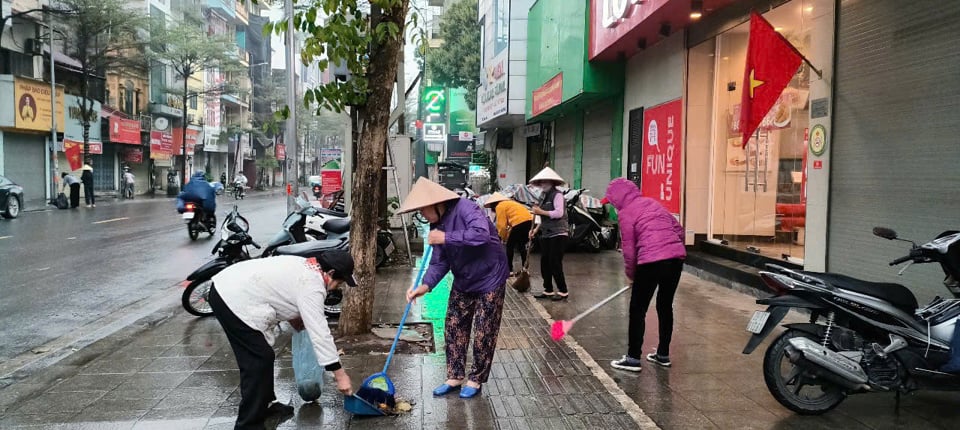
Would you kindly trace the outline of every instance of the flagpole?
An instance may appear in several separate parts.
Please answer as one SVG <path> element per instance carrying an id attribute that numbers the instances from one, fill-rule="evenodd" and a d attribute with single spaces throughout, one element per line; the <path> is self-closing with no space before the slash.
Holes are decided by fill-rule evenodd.
<path id="1" fill-rule="evenodd" d="M 802 59 L 818 77 L 818 78 L 822 80 L 822 78 L 823 80 L 822 71 L 816 68 L 810 61 L 807 57 L 802 54 L 798 52 Z"/>

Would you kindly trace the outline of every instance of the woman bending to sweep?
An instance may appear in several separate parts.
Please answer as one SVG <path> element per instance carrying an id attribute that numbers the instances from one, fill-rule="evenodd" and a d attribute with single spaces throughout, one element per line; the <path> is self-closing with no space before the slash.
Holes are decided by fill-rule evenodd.
<path id="1" fill-rule="evenodd" d="M 565 201 L 563 193 L 556 188 L 566 183 L 552 168 L 546 167 L 530 180 L 530 184 L 540 188 L 542 192 L 541 201 L 531 210 L 536 217 L 534 230 L 529 234 L 532 239 L 541 229 L 541 273 L 544 284 L 544 292 L 533 297 L 540 299 L 551 299 L 555 301 L 567 299 L 568 292 L 563 271 L 563 261 L 565 249 L 567 245 L 569 227 L 568 218 L 565 209 Z M 554 282 L 556 283 L 557 292 L 552 291 Z"/>
<path id="2" fill-rule="evenodd" d="M 498 236 L 496 228 L 478 205 L 460 197 L 454 192 L 421 177 L 414 186 L 401 207 L 399 213 L 419 210 L 432 227 L 426 241 L 435 248 L 421 285 L 407 293 L 407 300 L 412 301 L 431 291 L 451 271 L 454 279 L 450 293 L 445 324 L 445 347 L 448 380 L 433 391 L 434 396 L 443 396 L 460 389 L 460 398 L 471 398 L 476 396 L 488 379 L 497 342 L 505 293 L 505 283 L 509 272 L 503 245 Z M 473 366 L 469 375 L 465 372 L 467 352 L 472 329 L 474 331 Z"/>
<path id="3" fill-rule="evenodd" d="M 496 226 L 499 237 L 506 245 L 506 255 L 511 277 L 517 274 L 513 269 L 514 252 L 519 251 L 521 258 L 521 267 L 525 267 L 527 262 L 527 254 L 526 249 L 529 242 L 530 233 L 533 222 L 533 216 L 525 206 L 496 191 L 484 204 L 485 207 L 492 208 L 496 215 Z"/>
<path id="4" fill-rule="evenodd" d="M 632 285 L 628 331 L 629 343 L 627 355 L 611 364 L 614 368 L 637 372 L 641 371 L 641 360 L 646 312 L 658 287 L 656 308 L 659 324 L 659 343 L 655 352 L 646 356 L 648 361 L 666 367 L 670 367 L 669 351 L 673 327 L 673 301 L 680 278 L 686 253 L 684 242 L 684 228 L 657 200 L 642 196 L 640 191 L 634 183 L 624 178 L 616 178 L 608 185 L 605 199 L 615 207 L 618 212 L 626 276 Z"/>

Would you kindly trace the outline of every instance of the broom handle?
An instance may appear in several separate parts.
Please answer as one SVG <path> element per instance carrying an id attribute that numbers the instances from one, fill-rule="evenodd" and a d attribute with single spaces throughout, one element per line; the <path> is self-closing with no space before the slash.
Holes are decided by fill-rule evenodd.
<path id="1" fill-rule="evenodd" d="M 399 324 L 398 330 L 389 353 L 382 373 L 386 373 L 393 356 L 404 326 L 405 321 L 408 315 L 412 305 L 412 301 L 407 303 L 405 310 Z M 414 283 L 410 290 L 413 290 L 417 288 L 421 282 L 426 270 L 432 256 L 433 247 L 428 244 L 425 249 L 423 257 Z"/>
<path id="2" fill-rule="evenodd" d="M 594 305 L 582 313 L 578 315 L 569 322 L 573 323 L 576 322 L 585 316 L 591 313 L 618 296 L 632 287 L 628 285 L 619 290 L 610 296 L 606 298 L 600 302 Z"/>

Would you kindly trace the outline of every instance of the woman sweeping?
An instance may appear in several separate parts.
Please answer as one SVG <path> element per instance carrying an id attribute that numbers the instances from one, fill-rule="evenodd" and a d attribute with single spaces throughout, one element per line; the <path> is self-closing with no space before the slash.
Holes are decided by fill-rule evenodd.
<path id="1" fill-rule="evenodd" d="M 628 334 L 628 352 L 624 357 L 611 363 L 614 368 L 637 372 L 641 371 L 641 361 L 646 312 L 658 286 L 656 309 L 659 322 L 659 343 L 655 352 L 646 356 L 647 360 L 664 367 L 670 367 L 669 350 L 673 328 L 673 301 L 680 278 L 686 253 L 684 242 L 684 228 L 657 200 L 642 196 L 640 191 L 634 183 L 624 178 L 613 179 L 608 186 L 605 199 L 617 209 L 619 219 L 626 276 L 632 285 Z"/>
<path id="2" fill-rule="evenodd" d="M 506 245 L 506 256 L 511 275 L 515 274 L 513 268 L 514 252 L 519 250 L 521 258 L 521 267 L 526 266 L 527 255 L 526 248 L 529 241 L 530 232 L 533 222 L 533 216 L 525 206 L 495 191 L 483 206 L 494 209 L 496 216 L 496 226 L 499 237 Z"/>
<path id="3" fill-rule="evenodd" d="M 428 293 L 451 271 L 454 279 L 449 298 L 445 327 L 447 372 L 448 380 L 433 391 L 434 396 L 443 396 L 460 389 L 460 398 L 471 398 L 476 396 L 488 379 L 499 333 L 508 269 L 505 253 L 495 227 L 478 205 L 459 197 L 456 193 L 424 178 L 419 178 L 398 212 L 402 213 L 418 210 L 432 227 L 426 241 L 434 247 L 432 259 L 421 285 L 407 293 L 407 300 L 411 301 Z M 474 332 L 473 366 L 469 375 L 465 372 L 467 352 L 472 328 Z"/>
<path id="4" fill-rule="evenodd" d="M 532 239 L 541 229 L 541 272 L 544 284 L 544 292 L 533 297 L 540 299 L 551 299 L 555 301 L 567 299 L 568 292 L 563 271 L 563 263 L 564 253 L 567 243 L 569 226 L 566 212 L 564 195 L 556 187 L 561 186 L 566 182 L 552 169 L 547 166 L 530 180 L 530 184 L 540 188 L 543 193 L 539 204 L 533 207 L 533 214 L 537 216 L 534 222 L 536 228 L 529 234 Z M 554 282 L 556 283 L 557 292 L 552 291 Z"/>

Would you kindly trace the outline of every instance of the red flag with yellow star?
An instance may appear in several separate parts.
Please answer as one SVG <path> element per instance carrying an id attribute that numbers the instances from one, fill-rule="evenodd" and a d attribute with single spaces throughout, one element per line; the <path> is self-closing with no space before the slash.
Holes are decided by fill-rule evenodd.
<path id="1" fill-rule="evenodd" d="M 77 170 L 82 167 L 81 156 L 81 147 L 82 143 L 66 139 L 63 140 L 64 147 L 64 151 L 71 170 Z"/>
<path id="2" fill-rule="evenodd" d="M 758 13 L 752 11 L 742 94 L 740 124 L 740 129 L 743 133 L 743 145 L 745 146 L 754 132 L 791 80 L 803 60 L 801 54 Z"/>

